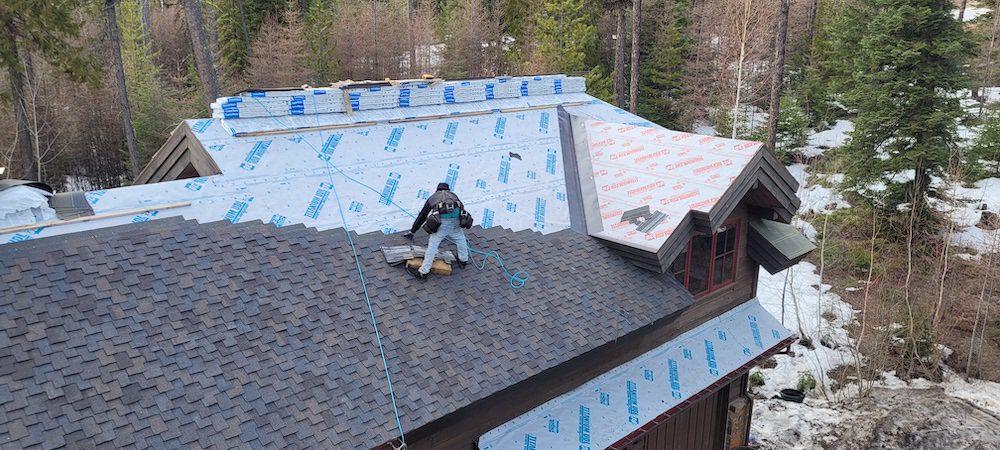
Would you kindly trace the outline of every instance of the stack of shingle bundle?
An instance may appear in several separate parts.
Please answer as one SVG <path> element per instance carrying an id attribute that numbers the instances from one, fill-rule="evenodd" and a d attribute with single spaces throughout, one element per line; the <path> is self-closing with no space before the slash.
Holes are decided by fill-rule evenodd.
<path id="1" fill-rule="evenodd" d="M 340 113 L 345 112 L 344 100 L 340 88 L 326 88 L 272 92 L 259 92 L 253 91 L 237 96 L 219 98 L 216 102 L 211 105 L 214 118 L 232 119 L 277 116 Z"/>

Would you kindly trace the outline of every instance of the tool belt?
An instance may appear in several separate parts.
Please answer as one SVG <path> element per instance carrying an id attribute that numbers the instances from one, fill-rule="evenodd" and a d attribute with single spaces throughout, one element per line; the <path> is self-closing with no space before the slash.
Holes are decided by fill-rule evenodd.
<path id="1" fill-rule="evenodd" d="M 465 209 L 461 201 L 449 201 L 445 202 L 441 202 L 433 206 L 424 224 L 423 228 L 430 234 L 436 233 L 440 227 L 444 217 L 451 218 L 455 218 L 456 209 L 458 211 L 457 216 L 461 228 L 469 229 L 473 226 L 474 218 Z"/>

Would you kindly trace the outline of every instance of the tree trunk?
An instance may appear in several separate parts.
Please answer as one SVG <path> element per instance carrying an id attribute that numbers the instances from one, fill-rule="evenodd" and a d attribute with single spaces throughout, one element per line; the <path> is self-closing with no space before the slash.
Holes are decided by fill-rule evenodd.
<path id="1" fill-rule="evenodd" d="M 629 111 L 635 115 L 637 112 L 639 87 L 639 54 L 641 11 L 641 0 L 633 0 L 632 13 L 632 38 L 631 59 L 630 82 L 629 86 L 630 96 Z"/>
<path id="2" fill-rule="evenodd" d="M 736 140 L 738 133 L 738 115 L 742 92 L 743 74 L 744 65 L 746 57 L 746 49 L 749 36 L 749 31 L 750 17 L 753 5 L 753 0 L 742 0 L 741 8 L 742 14 L 739 21 L 739 50 L 737 64 L 737 73 L 734 104 L 731 119 L 732 123 L 731 138 Z"/>
<path id="3" fill-rule="evenodd" d="M 962 0 L 960 4 L 957 19 L 959 23 L 964 23 L 964 16 L 967 5 L 967 0 Z"/>
<path id="4" fill-rule="evenodd" d="M 378 49 L 379 51 L 378 41 L 377 18 L 377 5 L 376 0 L 372 0 L 371 6 L 372 30 L 371 29 L 373 46 L 373 67 L 370 76 L 374 79 L 381 79 L 382 77 L 379 70 Z"/>
<path id="5" fill-rule="evenodd" d="M 240 16 L 243 41 L 245 50 L 249 54 L 251 45 L 249 35 L 246 16 L 244 6 L 243 0 L 236 0 Z"/>
<path id="6" fill-rule="evenodd" d="M 152 42 L 151 31 L 151 13 L 150 0 L 140 0 L 140 18 L 143 37 L 146 44 L 150 44 Z"/>
<path id="7" fill-rule="evenodd" d="M 137 144 L 133 125 L 121 51 L 120 35 L 116 15 L 116 0 L 106 0 L 104 9 L 108 35 L 112 48 L 113 68 L 115 72 L 116 85 L 122 113 L 122 118 L 129 155 L 131 172 L 133 179 L 137 177 L 139 173 Z"/>
<path id="8" fill-rule="evenodd" d="M 807 21 L 807 41 L 806 41 L 809 46 L 813 45 L 814 32 L 816 19 L 818 14 L 820 0 L 812 0 L 808 14 Z"/>
<path id="9" fill-rule="evenodd" d="M 203 23 L 200 0 L 182 0 L 187 17 L 187 22 L 196 64 L 204 95 L 209 105 L 216 100 L 220 95 L 218 80 L 211 58 L 208 40 Z"/>
<path id="10" fill-rule="evenodd" d="M 40 96 L 40 87 L 35 73 L 32 52 L 25 52 L 23 55 L 23 74 L 26 85 L 26 106 L 30 106 L 29 123 L 34 163 L 36 170 L 36 180 L 42 180 L 43 176 L 42 170 L 43 166 L 38 119 L 38 100 Z"/>
<path id="11" fill-rule="evenodd" d="M 16 145 L 21 154 L 22 166 L 21 178 L 27 180 L 38 180 L 31 140 L 26 101 L 24 93 L 25 85 L 24 74 L 15 66 L 9 66 L 8 71 L 11 88 L 12 102 L 14 109 L 16 121 Z M 17 47 L 16 30 L 13 22 L 8 22 L 5 26 L 5 39 L 8 39 L 15 55 L 17 54 L 19 61 L 21 56 Z"/>
<path id="12" fill-rule="evenodd" d="M 623 108 L 625 107 L 624 66 L 624 44 L 625 22 L 624 8 L 620 3 L 615 6 L 616 34 L 614 53 L 614 72 L 613 87 L 616 106 Z"/>
<path id="13" fill-rule="evenodd" d="M 211 60 L 214 67 L 220 67 L 220 50 L 218 38 L 217 21 L 217 15 L 216 6 L 209 4 L 205 10 L 205 17 L 208 22 L 207 33 L 209 40 L 211 55 Z"/>
<path id="14" fill-rule="evenodd" d="M 416 44 L 413 32 L 413 14 L 414 0 L 407 0 L 407 32 L 409 43 L 409 72 L 411 77 L 416 78 L 420 76 L 416 61 Z"/>
<path id="15" fill-rule="evenodd" d="M 775 56 L 775 65 L 771 88 L 770 105 L 768 123 L 768 133 L 767 150 L 775 153 L 776 137 L 780 113 L 780 102 L 783 83 L 783 75 L 785 60 L 785 48 L 787 35 L 789 6 L 789 0 L 781 0 L 781 6 L 778 21 L 778 30 L 776 39 Z"/>

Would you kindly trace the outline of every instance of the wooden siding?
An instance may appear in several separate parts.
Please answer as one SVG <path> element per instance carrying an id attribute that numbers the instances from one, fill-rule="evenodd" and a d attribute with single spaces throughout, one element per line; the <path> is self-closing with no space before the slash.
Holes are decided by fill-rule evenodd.
<path id="1" fill-rule="evenodd" d="M 740 397 L 741 377 L 713 393 L 702 398 L 663 422 L 655 426 L 643 435 L 633 440 L 620 449 L 624 450 L 719 450 L 724 448 L 728 421 L 728 407 L 732 396 Z"/>

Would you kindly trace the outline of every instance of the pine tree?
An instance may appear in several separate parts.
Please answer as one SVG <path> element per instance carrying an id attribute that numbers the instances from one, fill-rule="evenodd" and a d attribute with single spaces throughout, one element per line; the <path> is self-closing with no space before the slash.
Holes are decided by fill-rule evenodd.
<path id="1" fill-rule="evenodd" d="M 497 54 L 500 47 L 500 29 L 498 17 L 492 10 L 484 6 L 480 0 L 456 0 L 447 6 L 445 12 L 447 16 L 444 58 L 444 63 L 440 73 L 446 78 L 468 78 L 495 74 L 498 68 L 499 59 Z"/>
<path id="2" fill-rule="evenodd" d="M 640 67 L 639 115 L 667 128 L 678 129 L 682 128 L 680 121 L 682 111 L 680 99 L 684 91 L 683 69 L 689 46 L 689 42 L 684 33 L 688 23 L 688 6 L 686 0 L 669 1 L 661 0 L 649 5 L 643 15 L 644 22 L 640 36 L 641 50 L 642 54 Z"/>
<path id="3" fill-rule="evenodd" d="M 21 158 L 21 176 L 26 179 L 37 179 L 39 170 L 35 167 L 35 157 L 31 143 L 32 137 L 28 121 L 28 110 L 25 80 L 25 54 L 32 53 L 40 56 L 57 69 L 66 73 L 74 79 L 97 83 L 99 71 L 93 58 L 71 42 L 79 36 L 80 25 L 75 14 L 76 10 L 84 4 L 85 0 L 50 1 L 40 2 L 33 0 L 4 0 L 0 5 L 0 62 L 8 74 L 16 123 L 16 142 Z"/>
<path id="4" fill-rule="evenodd" d="M 956 121 L 962 112 L 955 92 L 965 86 L 962 63 L 972 54 L 972 46 L 968 36 L 952 15 L 953 4 L 948 0 L 865 0 L 849 6 L 845 15 L 834 23 L 832 46 L 838 48 L 843 68 L 839 85 L 847 88 L 843 99 L 859 111 L 848 150 L 852 164 L 849 170 L 857 185 L 879 180 L 886 182 L 889 194 L 885 206 L 895 212 L 897 204 L 908 203 L 922 212 L 927 195 L 935 195 L 929 181 L 932 175 L 942 175 L 957 140 Z M 912 170 L 913 180 L 901 183 L 891 182 L 892 175 Z"/>
<path id="5" fill-rule="evenodd" d="M 202 92 L 206 99 L 206 104 L 212 104 L 221 94 L 218 77 L 215 68 L 213 54 L 209 37 L 205 27 L 203 13 L 200 0 L 181 0 L 186 14 L 185 19 L 187 24 L 199 77 L 202 84 Z"/>
<path id="6" fill-rule="evenodd" d="M 111 46 L 112 65 L 118 97 L 120 103 L 121 115 L 126 137 L 126 141 L 132 177 L 138 177 L 140 164 L 131 107 L 125 73 L 124 64 L 122 59 L 121 38 L 117 15 L 117 4 L 119 0 L 105 0 L 103 6 L 107 33 Z"/>
<path id="7" fill-rule="evenodd" d="M 305 17 L 305 29 L 307 44 L 309 52 L 308 64 L 314 77 L 311 81 L 314 85 L 321 85 L 333 81 L 335 77 L 336 62 L 335 58 L 336 52 L 332 32 L 335 16 L 335 5 L 333 0 L 312 0 L 309 5 L 308 11 Z"/>
<path id="8" fill-rule="evenodd" d="M 272 87 L 299 86 L 315 79 L 307 63 L 307 44 L 304 35 L 304 27 L 301 21 L 297 4 L 290 1 L 282 14 L 269 19 L 253 43 L 245 78 L 251 87 L 259 88 Z"/>
<path id="9" fill-rule="evenodd" d="M 985 118 L 985 123 L 982 130 L 968 154 L 968 160 L 973 169 L 969 174 L 971 179 L 977 179 L 987 177 L 1000 177 L 1000 113 L 994 112 Z"/>
<path id="10" fill-rule="evenodd" d="M 510 44 L 506 46 L 505 59 L 505 65 L 510 68 L 516 69 L 522 66 L 530 52 L 534 19 L 541 2 L 533 0 L 504 0 L 499 2 L 502 16 L 503 34 L 511 39 Z"/>
<path id="11" fill-rule="evenodd" d="M 585 70 L 588 54 L 593 51 L 597 43 L 597 5 L 591 0 L 544 0 L 540 10 L 536 15 L 534 35 L 537 46 L 532 55 L 532 64 L 535 71 L 544 72 L 573 72 Z"/>
<path id="12" fill-rule="evenodd" d="M 777 154 L 782 155 L 786 154 L 789 150 L 806 146 L 807 140 L 808 118 L 805 112 L 800 106 L 796 97 L 791 95 L 786 95 L 781 97 L 780 102 L 779 115 L 777 123 L 775 150 Z"/>
<path id="13" fill-rule="evenodd" d="M 125 76 L 129 91 L 129 97 L 133 115 L 133 124 L 138 145 L 138 160 L 140 167 L 144 166 L 159 147 L 169 137 L 169 133 L 174 124 L 174 116 L 178 108 L 171 92 L 165 88 L 161 69 L 153 62 L 156 57 L 151 44 L 145 37 L 145 33 L 140 25 L 142 15 L 139 3 L 134 0 L 122 0 L 118 8 L 118 21 L 121 32 L 121 45 Z"/>
<path id="14" fill-rule="evenodd" d="M 245 70 L 249 61 L 250 49 L 260 30 L 268 18 L 281 14 L 287 4 L 286 0 L 219 0 L 218 7 L 220 11 L 217 25 L 222 65 L 225 67 L 227 76 L 233 76 Z"/>

